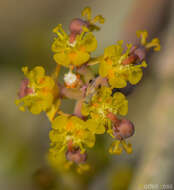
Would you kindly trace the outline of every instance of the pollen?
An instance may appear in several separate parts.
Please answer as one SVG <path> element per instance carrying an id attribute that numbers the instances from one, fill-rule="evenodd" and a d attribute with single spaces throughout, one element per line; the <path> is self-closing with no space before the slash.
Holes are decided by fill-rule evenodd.
<path id="1" fill-rule="evenodd" d="M 79 81 L 79 80 L 78 76 L 70 71 L 71 72 L 66 73 L 64 76 L 64 81 L 67 87 L 70 88 L 75 88 L 77 85 Z"/>

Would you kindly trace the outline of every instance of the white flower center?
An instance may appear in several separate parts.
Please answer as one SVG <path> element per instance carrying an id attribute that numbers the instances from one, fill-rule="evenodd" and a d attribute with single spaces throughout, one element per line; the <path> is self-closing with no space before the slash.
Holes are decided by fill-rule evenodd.
<path id="1" fill-rule="evenodd" d="M 67 85 L 73 85 L 77 80 L 77 76 L 71 72 L 69 72 L 64 75 L 64 80 Z"/>
<path id="2" fill-rule="evenodd" d="M 72 43 L 68 42 L 68 45 L 72 47 L 75 47 L 77 41 L 75 39 L 73 43 L 72 41 Z"/>

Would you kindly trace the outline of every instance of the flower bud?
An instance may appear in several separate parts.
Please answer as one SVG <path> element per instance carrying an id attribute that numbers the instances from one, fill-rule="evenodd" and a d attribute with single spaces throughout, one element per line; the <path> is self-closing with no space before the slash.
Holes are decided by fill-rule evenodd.
<path id="1" fill-rule="evenodd" d="M 137 48 L 134 52 L 134 54 L 138 56 L 140 61 L 143 61 L 144 60 L 146 56 L 146 52 L 145 48 L 142 48 L 141 47 Z"/>
<path id="2" fill-rule="evenodd" d="M 22 98 L 28 95 L 33 93 L 33 89 L 28 87 L 29 81 L 28 79 L 23 79 L 25 80 L 22 80 L 19 92 L 18 93 L 19 98 Z"/>
<path id="3" fill-rule="evenodd" d="M 87 22 L 81 19 L 77 18 L 76 18 L 72 20 L 69 27 L 71 33 L 80 34 L 82 32 L 83 26 L 89 27 L 88 26 Z"/>
<path id="4" fill-rule="evenodd" d="M 133 136 L 135 129 L 134 131 L 134 126 L 132 122 L 126 119 L 121 119 L 123 120 L 120 120 L 119 124 L 115 124 L 113 128 L 114 130 L 114 136 L 117 138 L 115 139 L 122 140 L 128 138 L 132 136 Z"/>
<path id="5" fill-rule="evenodd" d="M 66 153 L 66 156 L 67 160 L 74 162 L 77 164 L 80 164 L 85 162 L 87 158 L 87 153 L 81 153 L 81 151 L 78 147 L 78 149 L 72 150 L 70 151 L 69 149 Z"/>
<path id="6" fill-rule="evenodd" d="M 131 54 L 136 55 L 138 58 L 140 62 L 144 60 L 146 56 L 146 49 L 144 47 L 138 46 L 140 47 L 133 46 L 131 52 Z"/>

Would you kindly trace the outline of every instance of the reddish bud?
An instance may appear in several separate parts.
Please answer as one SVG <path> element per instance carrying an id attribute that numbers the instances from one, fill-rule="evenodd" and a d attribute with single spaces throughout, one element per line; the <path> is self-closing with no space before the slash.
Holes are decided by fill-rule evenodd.
<path id="1" fill-rule="evenodd" d="M 131 56 L 132 54 L 137 56 L 140 62 L 144 60 L 146 56 L 146 49 L 143 47 L 139 47 L 133 46 L 131 50 L 131 54 L 130 52 Z"/>
<path id="2" fill-rule="evenodd" d="M 138 56 L 140 61 L 143 61 L 145 59 L 146 55 L 146 49 L 142 47 L 137 48 L 134 52 L 134 54 Z"/>
<path id="3" fill-rule="evenodd" d="M 114 136 L 117 138 L 115 139 L 122 140 L 128 138 L 132 136 L 133 136 L 135 129 L 134 131 L 134 126 L 132 122 L 126 119 L 121 119 L 123 120 L 120 120 L 119 124 L 114 125 L 113 130 L 114 128 Z"/>
<path id="4" fill-rule="evenodd" d="M 77 18 L 76 18 L 72 20 L 69 27 L 71 33 L 80 34 L 82 32 L 83 26 L 89 27 L 88 26 L 87 22 L 81 19 Z"/>
<path id="5" fill-rule="evenodd" d="M 87 158 L 87 153 L 81 153 L 81 151 L 79 148 L 74 150 L 69 151 L 69 149 L 66 153 L 66 156 L 67 160 L 74 162 L 77 164 L 80 164 L 85 162 Z"/>
<path id="6" fill-rule="evenodd" d="M 33 93 L 33 89 L 28 87 L 29 81 L 28 79 L 23 79 L 25 80 L 22 80 L 19 92 L 18 93 L 19 98 L 22 98 L 28 95 Z"/>

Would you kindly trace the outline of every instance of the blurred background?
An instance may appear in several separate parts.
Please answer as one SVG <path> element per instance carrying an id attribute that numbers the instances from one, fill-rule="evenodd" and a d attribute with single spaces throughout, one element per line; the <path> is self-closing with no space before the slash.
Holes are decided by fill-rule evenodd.
<path id="1" fill-rule="evenodd" d="M 37 189 L 66 190 L 130 190 L 153 189 L 174 189 L 174 125 L 174 37 L 174 1 L 169 0 L 67 0 L 0 0 L 0 85 L 1 90 L 0 97 L 0 189 L 5 190 L 33 190 Z M 90 151 L 89 160 L 92 166 L 92 170 L 88 173 L 83 175 L 79 175 L 72 172 L 66 173 L 57 172 L 50 168 L 47 163 L 45 158 L 49 147 L 49 141 L 48 134 L 50 129 L 50 125 L 44 114 L 39 116 L 32 115 L 27 112 L 24 113 L 20 112 L 14 102 L 17 97 L 17 92 L 23 75 L 20 68 L 25 65 L 31 68 L 37 65 L 45 67 L 49 72 L 55 67 L 55 63 L 52 58 L 51 45 L 53 38 L 52 30 L 57 24 L 61 23 L 67 32 L 69 23 L 72 18 L 79 17 L 82 9 L 87 6 L 91 6 L 93 15 L 101 14 L 106 18 L 106 22 L 102 27 L 100 32 L 95 33 L 98 43 L 98 48 L 94 55 L 100 55 L 106 46 L 113 44 L 118 40 L 122 39 L 126 41 L 136 43 L 135 30 L 148 29 L 150 38 L 157 37 L 161 40 L 162 47 L 160 52 L 149 54 L 148 59 L 149 66 L 145 72 L 144 78 L 129 97 L 129 113 L 127 117 L 134 122 L 136 129 L 136 134 L 129 140 L 133 145 L 133 154 L 129 155 L 124 153 L 119 156 L 113 156 L 108 153 L 107 149 L 112 139 L 105 137 L 99 137 L 93 150 Z M 68 110 L 72 110 L 72 105 L 65 102 L 64 107 Z"/>

